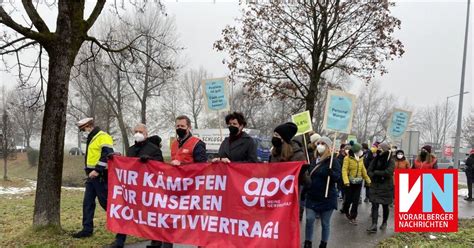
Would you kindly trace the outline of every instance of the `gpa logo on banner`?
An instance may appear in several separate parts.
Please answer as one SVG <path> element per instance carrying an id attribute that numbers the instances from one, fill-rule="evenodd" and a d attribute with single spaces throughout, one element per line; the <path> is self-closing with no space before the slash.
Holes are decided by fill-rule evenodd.
<path id="1" fill-rule="evenodd" d="M 407 170 L 395 170 L 395 232 L 456 232 L 458 228 L 458 201 L 457 186 L 458 182 L 457 178 L 458 174 L 457 170 L 449 169 L 434 170 L 422 169 L 411 169 Z"/>
<path id="2" fill-rule="evenodd" d="M 257 204 L 261 207 L 278 207 L 287 206 L 292 203 L 283 203 L 278 200 L 271 200 L 265 201 L 267 197 L 271 197 L 276 195 L 277 193 L 281 192 L 285 195 L 294 194 L 294 185 L 295 175 L 289 175 L 280 180 L 274 177 L 272 178 L 251 178 L 246 181 L 244 185 L 244 191 L 247 196 L 242 196 L 242 200 L 245 205 L 251 207 L 256 206 Z"/>

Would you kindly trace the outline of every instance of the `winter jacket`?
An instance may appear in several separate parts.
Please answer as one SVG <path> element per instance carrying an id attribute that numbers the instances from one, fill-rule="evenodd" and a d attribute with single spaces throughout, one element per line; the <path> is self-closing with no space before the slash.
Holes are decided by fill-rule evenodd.
<path id="1" fill-rule="evenodd" d="M 293 156 L 288 160 L 291 161 L 307 161 L 306 157 L 302 149 L 302 148 L 297 142 L 293 141 L 292 140 Z M 282 159 L 280 155 L 274 156 L 272 155 L 270 159 L 270 162 L 289 162 L 287 161 L 282 161 Z"/>
<path id="2" fill-rule="evenodd" d="M 474 179 L 474 154 L 471 154 L 467 159 L 465 163 L 466 167 L 466 175 L 470 175 L 470 177 Z"/>
<path id="3" fill-rule="evenodd" d="M 425 161 L 421 161 L 417 159 L 414 162 L 413 168 L 416 169 L 436 169 L 438 168 L 437 164 L 437 160 L 435 156 L 431 155 L 429 156 L 432 156 L 432 161 L 433 162 L 429 163 Z"/>
<path id="4" fill-rule="evenodd" d="M 148 159 L 163 162 L 164 160 L 162 154 L 161 149 L 153 143 L 148 139 L 142 142 L 137 142 L 132 146 L 128 148 L 127 152 L 127 156 L 130 157 L 148 157 Z"/>
<path id="5" fill-rule="evenodd" d="M 356 160 L 356 158 L 352 156 L 346 156 L 343 161 L 342 172 L 342 176 L 344 185 L 346 185 L 350 184 L 350 178 L 362 178 L 364 179 L 366 183 L 370 185 L 371 181 L 371 180 L 367 174 L 367 173 L 366 169 L 364 165 L 363 158 Z"/>
<path id="6" fill-rule="evenodd" d="M 391 204 L 393 200 L 393 194 L 394 188 L 393 177 L 395 165 L 393 158 L 389 157 L 389 152 L 385 152 L 375 158 L 374 159 L 369 167 L 368 172 L 372 182 L 369 193 L 369 197 L 370 201 L 374 203 L 385 204 Z"/>
<path id="7" fill-rule="evenodd" d="M 107 164 L 107 158 L 108 154 L 113 153 L 113 139 L 110 135 L 103 131 L 99 127 L 95 127 L 89 134 L 87 138 L 86 144 L 85 165 L 85 170 L 88 175 L 93 169 L 97 172 L 102 176 L 106 176 Z"/>
<path id="8" fill-rule="evenodd" d="M 374 156 L 371 150 L 369 148 L 364 154 L 364 164 L 366 169 L 368 168 L 374 158 Z"/>
<path id="9" fill-rule="evenodd" d="M 346 156 L 340 153 L 339 153 L 336 158 L 341 166 L 343 165 L 344 159 Z"/>
<path id="10" fill-rule="evenodd" d="M 395 169 L 409 169 L 411 168 L 410 164 L 406 159 L 406 158 L 401 159 L 403 160 L 395 159 Z"/>
<path id="11" fill-rule="evenodd" d="M 340 180 L 341 171 L 341 167 L 338 161 L 334 158 L 331 171 L 329 169 L 330 161 L 330 157 L 328 157 L 319 164 L 320 165 L 316 165 L 316 160 L 311 161 L 309 172 L 313 171 L 313 169 L 317 166 L 317 167 L 311 175 L 311 184 L 307 190 L 306 199 L 306 207 L 311 209 L 317 212 L 321 212 L 333 209 L 337 209 L 337 199 L 338 191 L 336 187 L 336 183 Z M 325 197 L 325 193 L 328 177 L 330 175 L 330 179 L 328 193 L 328 198 Z"/>
<path id="12" fill-rule="evenodd" d="M 192 158 L 193 156 L 193 162 L 195 163 L 206 162 L 207 160 L 206 148 L 206 144 L 201 140 L 200 139 L 194 147 L 193 152 Z M 177 139 L 176 142 L 178 142 L 178 148 L 180 148 L 192 137 L 193 137 L 192 133 L 190 133 L 183 139 Z"/>
<path id="13" fill-rule="evenodd" d="M 242 133 L 241 137 L 231 142 L 229 137 L 226 137 L 220 146 L 219 151 L 219 158 L 227 158 L 233 162 L 249 162 L 253 163 L 258 162 L 256 151 L 257 149 L 255 141 L 247 133 L 243 132 Z"/>

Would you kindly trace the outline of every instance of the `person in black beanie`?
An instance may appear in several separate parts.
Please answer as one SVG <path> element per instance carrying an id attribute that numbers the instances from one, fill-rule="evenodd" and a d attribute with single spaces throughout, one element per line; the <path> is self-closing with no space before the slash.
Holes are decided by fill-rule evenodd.
<path id="1" fill-rule="evenodd" d="M 298 127 L 293 122 L 288 122 L 275 127 L 272 142 L 273 147 L 271 155 L 270 162 L 277 162 L 300 161 L 306 161 L 306 157 L 300 145 L 291 139 L 297 134 Z"/>
<path id="2" fill-rule="evenodd" d="M 273 146 L 271 152 L 270 162 L 278 162 L 301 161 L 306 161 L 309 163 L 302 148 L 300 144 L 291 139 L 296 135 L 298 128 L 293 122 L 288 122 L 275 127 L 272 142 Z M 302 209 L 304 202 L 300 202 L 300 221 L 302 218 L 304 208 Z M 303 173 L 306 169 L 302 168 L 300 173 Z M 302 187 L 298 188 L 301 190 Z"/>

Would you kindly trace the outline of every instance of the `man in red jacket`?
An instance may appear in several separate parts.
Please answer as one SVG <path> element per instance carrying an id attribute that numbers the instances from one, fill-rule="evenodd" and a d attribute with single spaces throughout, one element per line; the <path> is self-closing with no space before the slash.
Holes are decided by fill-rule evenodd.
<path id="1" fill-rule="evenodd" d="M 191 123 L 190 119 L 186 116 L 183 115 L 176 118 L 176 127 L 177 139 L 172 142 L 171 147 L 171 165 L 175 165 L 175 166 L 184 164 L 193 163 L 206 162 L 207 160 L 205 143 L 198 138 L 192 135 L 191 130 Z"/>

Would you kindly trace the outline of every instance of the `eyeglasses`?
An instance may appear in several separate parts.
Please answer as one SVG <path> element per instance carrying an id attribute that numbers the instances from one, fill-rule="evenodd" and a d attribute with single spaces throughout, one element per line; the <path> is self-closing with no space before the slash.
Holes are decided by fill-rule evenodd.
<path id="1" fill-rule="evenodd" d="M 316 145 L 325 145 L 325 143 L 321 142 L 317 142 Z"/>

